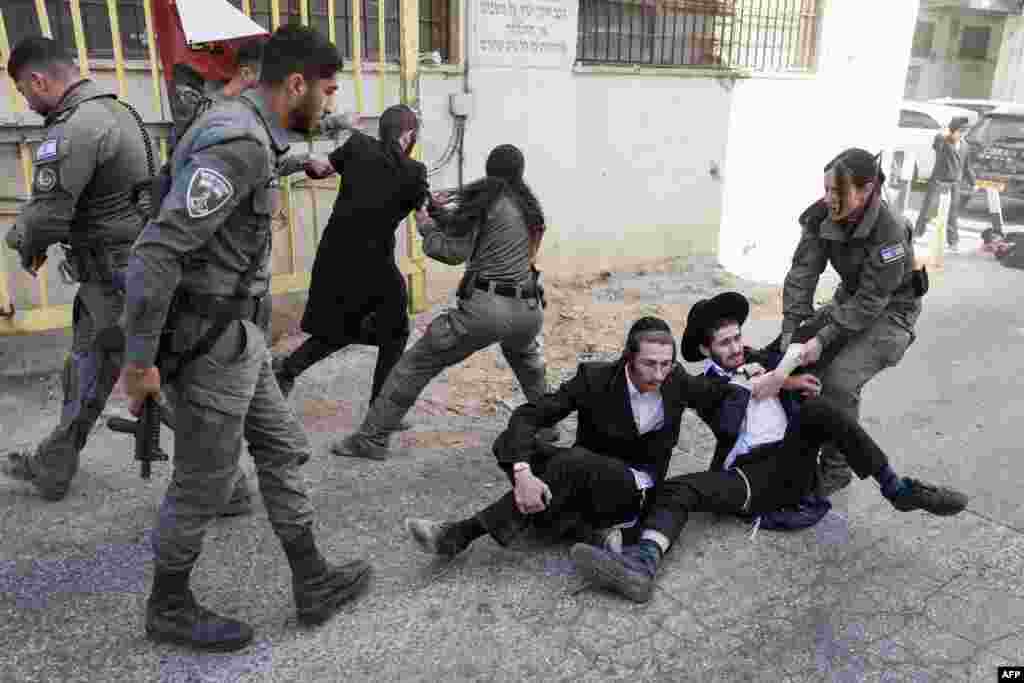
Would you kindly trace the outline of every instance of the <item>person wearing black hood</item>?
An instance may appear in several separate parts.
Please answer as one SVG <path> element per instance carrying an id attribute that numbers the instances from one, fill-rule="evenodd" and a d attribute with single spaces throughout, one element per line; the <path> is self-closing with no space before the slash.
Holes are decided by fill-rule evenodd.
<path id="1" fill-rule="evenodd" d="M 928 288 L 923 270 L 916 270 L 910 222 L 892 212 L 881 193 L 885 178 L 876 156 L 862 149 L 852 148 L 842 152 L 824 167 L 824 197 L 814 202 L 798 219 L 803 231 L 783 288 L 783 320 L 778 349 L 787 349 L 791 341 L 805 343 L 800 365 L 812 367 L 822 382 L 822 395 L 854 421 L 858 420 L 862 387 L 881 371 L 898 363 L 915 338 L 914 328 L 921 311 L 921 297 Z M 822 448 L 819 493 L 827 497 L 851 483 L 851 470 L 833 443 Z M 842 280 L 831 302 L 815 310 L 814 297 L 821 273 L 830 263 Z"/>
<path id="2" fill-rule="evenodd" d="M 395 105 L 384 111 L 379 122 L 379 140 L 354 130 L 345 143 L 329 155 L 329 162 L 307 170 L 308 175 L 321 178 L 338 172 L 344 180 L 317 251 L 301 329 L 311 336 L 289 356 L 275 360 L 275 374 L 283 393 L 288 396 L 297 377 L 306 369 L 352 343 L 379 346 L 371 393 L 371 403 L 380 391 L 386 377 L 403 352 L 410 334 L 406 282 L 395 261 L 396 229 L 404 218 L 424 205 L 429 196 L 426 167 L 411 157 L 420 123 L 414 110 L 404 105 Z"/>
<path id="3" fill-rule="evenodd" d="M 332 444 L 331 449 L 336 455 L 384 460 L 388 455 L 388 440 L 428 383 L 439 373 L 494 343 L 499 343 L 529 402 L 535 403 L 547 392 L 545 364 L 536 338 L 543 326 L 542 295 L 533 264 L 544 230 L 544 216 L 538 201 L 523 179 L 524 159 L 520 150 L 511 145 L 502 145 L 491 151 L 486 163 L 487 176 L 467 186 L 443 206 L 436 204 L 417 215 L 425 255 L 449 265 L 466 264 L 466 271 L 458 290 L 458 305 L 433 319 L 424 335 L 405 353 L 391 372 L 357 432 Z M 549 430 L 539 436 L 546 441 L 557 439 L 557 432 Z"/>

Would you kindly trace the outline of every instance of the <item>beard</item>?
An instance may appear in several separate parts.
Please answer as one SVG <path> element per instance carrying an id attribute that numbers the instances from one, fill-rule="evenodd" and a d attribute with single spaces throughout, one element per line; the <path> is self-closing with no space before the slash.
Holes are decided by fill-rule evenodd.
<path id="1" fill-rule="evenodd" d="M 289 119 L 289 129 L 302 134 L 307 134 L 311 132 L 318 123 L 322 109 L 313 90 L 310 87 L 291 112 Z"/>

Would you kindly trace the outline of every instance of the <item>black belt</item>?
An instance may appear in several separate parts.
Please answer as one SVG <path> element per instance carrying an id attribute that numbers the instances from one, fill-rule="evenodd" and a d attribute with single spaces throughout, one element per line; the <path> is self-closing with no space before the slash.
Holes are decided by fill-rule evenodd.
<path id="1" fill-rule="evenodd" d="M 502 284 L 491 281 L 477 279 L 474 286 L 478 289 L 491 292 L 497 295 L 514 298 L 530 299 L 537 298 L 538 295 L 536 289 L 533 285 L 524 286 L 507 284 Z"/>
<path id="2" fill-rule="evenodd" d="M 182 290 L 179 294 L 177 303 L 180 307 L 180 312 L 193 314 L 204 318 L 217 319 L 227 319 L 254 320 L 264 297 L 256 296 L 236 297 L 198 293 Z"/>

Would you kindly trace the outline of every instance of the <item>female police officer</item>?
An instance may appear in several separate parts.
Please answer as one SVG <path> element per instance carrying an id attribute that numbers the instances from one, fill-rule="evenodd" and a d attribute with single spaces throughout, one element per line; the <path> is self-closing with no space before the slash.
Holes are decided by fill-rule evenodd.
<path id="1" fill-rule="evenodd" d="M 782 349 L 797 335 L 799 342 L 812 330 L 801 361 L 806 365 L 816 364 L 825 395 L 853 419 L 858 419 L 861 389 L 873 376 L 899 362 L 914 338 L 914 326 L 921 310 L 920 296 L 923 288 L 914 271 L 913 245 L 907 222 L 891 212 L 881 193 L 884 180 L 877 158 L 863 149 L 851 148 L 834 158 L 824 169 L 825 196 L 806 209 L 799 219 L 803 231 L 784 285 L 783 302 Z M 826 496 L 850 484 L 850 469 L 831 443 L 823 448 L 821 456 L 821 493 Z M 820 275 L 829 262 L 843 280 L 830 303 L 814 312 L 813 299 Z M 797 332 L 803 322 L 807 326 Z"/>

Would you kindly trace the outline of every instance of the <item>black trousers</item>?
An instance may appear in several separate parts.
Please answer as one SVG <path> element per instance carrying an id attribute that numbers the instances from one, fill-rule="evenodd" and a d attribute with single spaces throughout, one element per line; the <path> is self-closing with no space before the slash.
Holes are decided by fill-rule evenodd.
<path id="1" fill-rule="evenodd" d="M 877 444 L 857 422 L 847 417 L 826 399 L 819 397 L 803 402 L 797 420 L 791 423 L 783 441 L 756 448 L 737 463 L 751 485 L 749 509 L 743 510 L 747 499 L 747 487 L 741 475 L 735 471 L 712 471 L 689 474 L 668 479 L 661 486 L 646 528 L 659 528 L 672 542 L 677 538 L 692 512 L 763 513 L 797 503 L 809 489 L 815 472 L 817 455 L 822 445 L 828 442 L 834 442 L 854 472 L 862 479 L 875 475 L 888 463 L 888 459 Z"/>
<path id="2" fill-rule="evenodd" d="M 632 471 L 621 459 L 598 454 L 581 447 L 563 448 L 547 447 L 544 452 L 531 459 L 531 470 L 549 486 L 552 496 L 545 511 L 528 515 L 519 512 L 511 491 L 476 515 L 491 536 L 501 545 L 506 545 L 530 525 L 556 538 L 568 536 L 584 539 L 588 530 L 606 527 L 635 519 L 642 511 L 645 495 L 638 488 Z"/>
<path id="3" fill-rule="evenodd" d="M 693 473 L 667 479 L 645 495 L 637 488 L 634 476 L 625 461 L 580 448 L 550 449 L 551 457 L 539 455 L 531 461 L 531 468 L 551 489 L 552 499 L 545 511 L 528 516 L 518 511 L 512 491 L 476 515 L 496 542 L 504 546 L 531 523 L 558 536 L 572 535 L 581 539 L 589 529 L 606 527 L 632 519 L 643 511 L 640 527 L 661 533 L 674 543 L 693 512 L 754 513 L 768 512 L 795 503 L 809 490 L 816 470 L 816 457 L 823 443 L 835 442 L 853 470 L 862 479 L 877 473 L 889 462 L 881 449 L 857 422 L 849 419 L 828 401 L 820 397 L 803 402 L 798 419 L 791 423 L 783 441 L 759 447 L 743 458 L 739 464 L 751 485 L 749 509 L 744 510 L 748 492 L 743 477 L 735 471 L 713 471 Z"/>
<path id="4" fill-rule="evenodd" d="M 386 336 L 382 339 L 372 340 L 361 338 L 341 343 L 335 343 L 322 338 L 312 336 L 306 339 L 303 344 L 285 359 L 282 364 L 282 370 L 293 378 L 299 376 L 308 368 L 352 343 L 378 345 L 378 354 L 373 376 L 370 403 L 377 397 L 390 371 L 397 363 L 405 349 L 409 334 L 407 333 Z"/>

